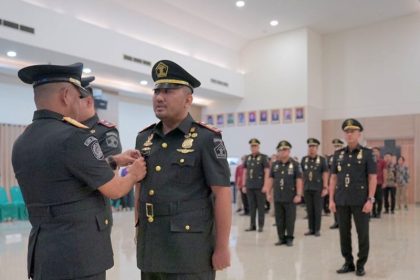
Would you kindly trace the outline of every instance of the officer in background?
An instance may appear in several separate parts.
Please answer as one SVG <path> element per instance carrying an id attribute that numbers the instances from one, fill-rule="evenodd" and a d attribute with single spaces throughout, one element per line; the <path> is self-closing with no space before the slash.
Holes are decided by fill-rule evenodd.
<path id="1" fill-rule="evenodd" d="M 311 235 L 320 236 L 322 203 L 322 199 L 328 192 L 328 179 L 329 175 L 327 161 L 325 157 L 318 155 L 318 148 L 320 144 L 320 140 L 313 138 L 307 139 L 308 149 L 308 155 L 302 158 L 301 165 L 303 171 L 304 195 L 308 216 L 308 227 L 309 231 L 304 234 L 306 236 Z"/>
<path id="2" fill-rule="evenodd" d="M 21 69 L 18 73 L 19 78 L 25 83 L 33 85 L 36 108 L 33 121 L 16 141 L 13 148 L 12 157 L 13 167 L 27 207 L 32 228 L 29 238 L 28 255 L 28 278 L 37 279 L 87 279 L 94 280 L 105 279 L 107 270 L 113 266 L 113 255 L 110 236 L 110 216 L 104 196 L 114 198 L 121 197 L 129 191 L 135 183 L 145 176 L 145 162 L 134 149 L 115 156 L 108 161 L 121 165 L 132 164 L 126 177 L 122 178 L 115 175 L 104 156 L 97 139 L 86 126 L 76 121 L 80 111 L 80 100 L 88 95 L 86 89 L 81 86 L 81 75 L 83 66 L 80 62 L 69 66 L 47 65 L 35 65 Z"/>
<path id="3" fill-rule="evenodd" d="M 371 149 L 361 146 L 359 142 L 363 128 L 360 122 L 354 119 L 348 119 L 343 122 L 342 126 L 347 144 L 347 147 L 340 149 L 334 153 L 329 189 L 331 197 L 330 204 L 330 208 L 332 212 L 337 212 L 339 227 L 341 251 L 345 261 L 344 265 L 336 272 L 340 274 L 355 271 L 352 252 L 351 227 L 351 216 L 353 216 L 358 238 L 359 247 L 358 258 L 356 265 L 356 275 L 361 276 L 365 275 L 365 271 L 364 266 L 368 259 L 369 247 L 369 218 L 375 198 L 374 197 L 376 186 L 376 165 L 375 158 Z"/>
<path id="4" fill-rule="evenodd" d="M 91 133 L 97 138 L 103 153 L 106 158 L 121 153 L 122 149 L 118 129 L 117 131 L 116 125 L 109 122 L 105 120 L 100 120 L 95 110 L 95 106 L 92 87 L 89 87 L 90 83 L 94 81 L 95 77 L 91 76 L 92 77 L 85 77 L 81 79 L 81 83 L 82 87 L 86 88 L 89 94 L 86 98 L 80 99 L 81 107 L 78 121 L 89 127 Z M 118 199 L 117 201 L 122 199 Z"/>
<path id="5" fill-rule="evenodd" d="M 260 141 L 253 137 L 249 142 L 251 149 L 251 154 L 247 155 L 244 164 L 244 181 L 249 205 L 250 215 L 250 227 L 246 231 L 256 231 L 256 213 L 258 208 L 258 231 L 261 232 L 263 231 L 265 216 L 265 211 L 266 197 L 265 192 L 267 188 L 265 185 L 267 182 L 269 175 L 269 159 L 267 155 L 260 153 Z"/>
<path id="6" fill-rule="evenodd" d="M 136 147 L 147 159 L 148 175 L 136 189 L 137 242 L 137 263 L 142 279 L 215 279 L 215 270 L 220 270 L 230 266 L 230 255 L 228 246 L 232 212 L 231 207 L 230 173 L 227 158 L 227 154 L 220 131 L 193 120 L 189 113 L 193 98 L 193 89 L 200 86 L 200 82 L 177 64 L 168 60 L 162 60 L 153 65 L 152 76 L 155 83 L 153 102 L 155 116 L 161 120 L 158 124 L 153 124 L 139 133 L 136 140 Z"/>
<path id="7" fill-rule="evenodd" d="M 279 241 L 275 245 L 277 246 L 285 244 L 288 246 L 293 246 L 294 233 L 294 229 L 296 218 L 296 204 L 300 203 L 303 194 L 302 173 L 299 163 L 290 157 L 290 150 L 292 146 L 288 141 L 284 140 L 277 145 L 278 156 L 278 160 L 273 163 L 270 171 L 269 178 L 268 188 L 267 192 L 270 196 L 272 189 L 274 193 L 275 217 Z"/>
<path id="8" fill-rule="evenodd" d="M 332 140 L 332 143 L 335 151 L 336 151 L 343 148 L 344 144 L 344 142 L 340 139 L 336 138 Z M 334 222 L 330 227 L 330 229 L 338 229 L 337 213 L 333 213 L 334 217 Z M 328 157 L 328 164 L 330 173 L 329 176 L 329 180 L 331 176 L 331 169 L 333 161 L 333 155 L 332 155 Z M 325 198 L 326 203 L 329 210 L 329 206 L 330 194 L 328 194 Z"/>

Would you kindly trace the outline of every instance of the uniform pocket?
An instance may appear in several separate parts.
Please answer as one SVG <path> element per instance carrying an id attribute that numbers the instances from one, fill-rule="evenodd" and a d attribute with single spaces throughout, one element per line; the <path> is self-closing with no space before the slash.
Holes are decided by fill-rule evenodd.
<path id="1" fill-rule="evenodd" d="M 207 221 L 206 217 L 203 214 L 203 210 L 198 210 L 200 211 L 195 211 L 184 213 L 171 217 L 170 228 L 171 232 L 190 233 L 199 233 L 204 231 Z"/>
<path id="2" fill-rule="evenodd" d="M 112 221 L 110 217 L 108 212 L 107 211 L 103 211 L 103 212 L 96 214 L 96 218 L 97 226 L 99 231 L 103 231 L 107 229 L 111 226 L 111 221 Z"/>
<path id="3" fill-rule="evenodd" d="M 173 176 L 169 176 L 176 182 L 179 182 L 185 184 L 189 184 L 192 180 L 192 175 L 191 171 L 195 165 L 195 156 L 191 155 L 181 155 L 176 157 L 171 160 L 171 172 L 173 172 Z"/>

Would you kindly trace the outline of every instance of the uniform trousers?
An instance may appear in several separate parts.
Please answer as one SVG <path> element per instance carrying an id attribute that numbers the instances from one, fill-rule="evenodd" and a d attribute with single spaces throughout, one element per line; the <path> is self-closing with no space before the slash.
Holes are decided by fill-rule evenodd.
<path id="1" fill-rule="evenodd" d="M 284 241 L 288 239 L 293 239 L 294 235 L 294 231 L 296 216 L 296 205 L 292 202 L 279 202 L 275 201 L 275 218 L 277 229 L 278 236 L 280 241 Z"/>
<path id="2" fill-rule="evenodd" d="M 208 272 L 195 273 L 191 274 L 177 273 L 169 273 L 149 272 L 141 272 L 141 280 L 214 280 L 216 275 L 215 271 L 206 271 Z"/>
<path id="3" fill-rule="evenodd" d="M 308 228 L 310 232 L 314 233 L 320 231 L 321 223 L 322 202 L 321 191 L 312 190 L 308 190 L 304 192 L 305 201 L 307 209 L 308 219 Z"/>
<path id="4" fill-rule="evenodd" d="M 251 229 L 256 227 L 256 214 L 258 208 L 258 224 L 259 228 L 263 228 L 264 226 L 265 212 L 265 208 L 266 198 L 265 194 L 261 192 L 261 189 L 251 189 L 247 188 L 247 195 L 250 213 L 251 224 L 250 222 Z"/>
<path id="5" fill-rule="evenodd" d="M 355 223 L 358 239 L 358 244 L 359 250 L 358 254 L 357 267 L 364 267 L 365 263 L 367 262 L 369 250 L 369 213 L 362 212 L 363 206 L 338 206 L 337 204 L 336 208 L 339 227 L 340 238 L 341 252 L 347 264 L 353 264 L 352 246 L 351 231 L 351 219 L 352 215 Z"/>

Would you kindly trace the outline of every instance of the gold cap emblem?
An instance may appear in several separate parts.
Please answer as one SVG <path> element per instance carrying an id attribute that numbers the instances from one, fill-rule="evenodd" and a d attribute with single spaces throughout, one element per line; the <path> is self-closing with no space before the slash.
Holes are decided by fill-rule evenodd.
<path id="1" fill-rule="evenodd" d="M 165 64 L 161 62 L 156 66 L 155 70 L 156 72 L 156 76 L 159 78 L 163 78 L 167 77 L 168 71 L 168 66 Z"/>

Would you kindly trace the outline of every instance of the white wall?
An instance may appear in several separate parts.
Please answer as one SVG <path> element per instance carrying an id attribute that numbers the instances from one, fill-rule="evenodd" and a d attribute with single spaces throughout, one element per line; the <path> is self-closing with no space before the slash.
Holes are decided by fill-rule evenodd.
<path id="1" fill-rule="evenodd" d="M 420 13 L 384 22 L 335 34 L 325 36 L 324 41 L 324 101 L 325 108 L 324 119 L 337 119 L 353 116 L 358 117 L 381 116 L 420 113 Z"/>
<path id="2" fill-rule="evenodd" d="M 306 106 L 307 102 L 307 33 L 306 28 L 294 31 L 278 34 L 252 42 L 241 52 L 241 60 L 244 71 L 245 88 L 244 99 L 239 101 L 220 100 L 203 110 L 203 120 L 206 114 L 226 113 L 256 110 L 282 108 L 300 106 Z M 301 156 L 306 153 L 307 123 L 286 124 L 258 125 L 239 127 L 223 127 L 223 138 L 230 156 L 240 156 L 249 152 L 248 140 L 254 136 L 262 141 L 261 148 L 262 153 L 272 154 L 279 141 L 283 139 L 289 140 L 294 147 L 293 155 Z"/>
<path id="3" fill-rule="evenodd" d="M 31 86 L 19 85 L 14 84 L 5 82 L 0 79 L 0 123 L 16 124 L 26 125 L 32 123 L 33 114 L 35 107 L 33 99 L 33 90 Z"/>

